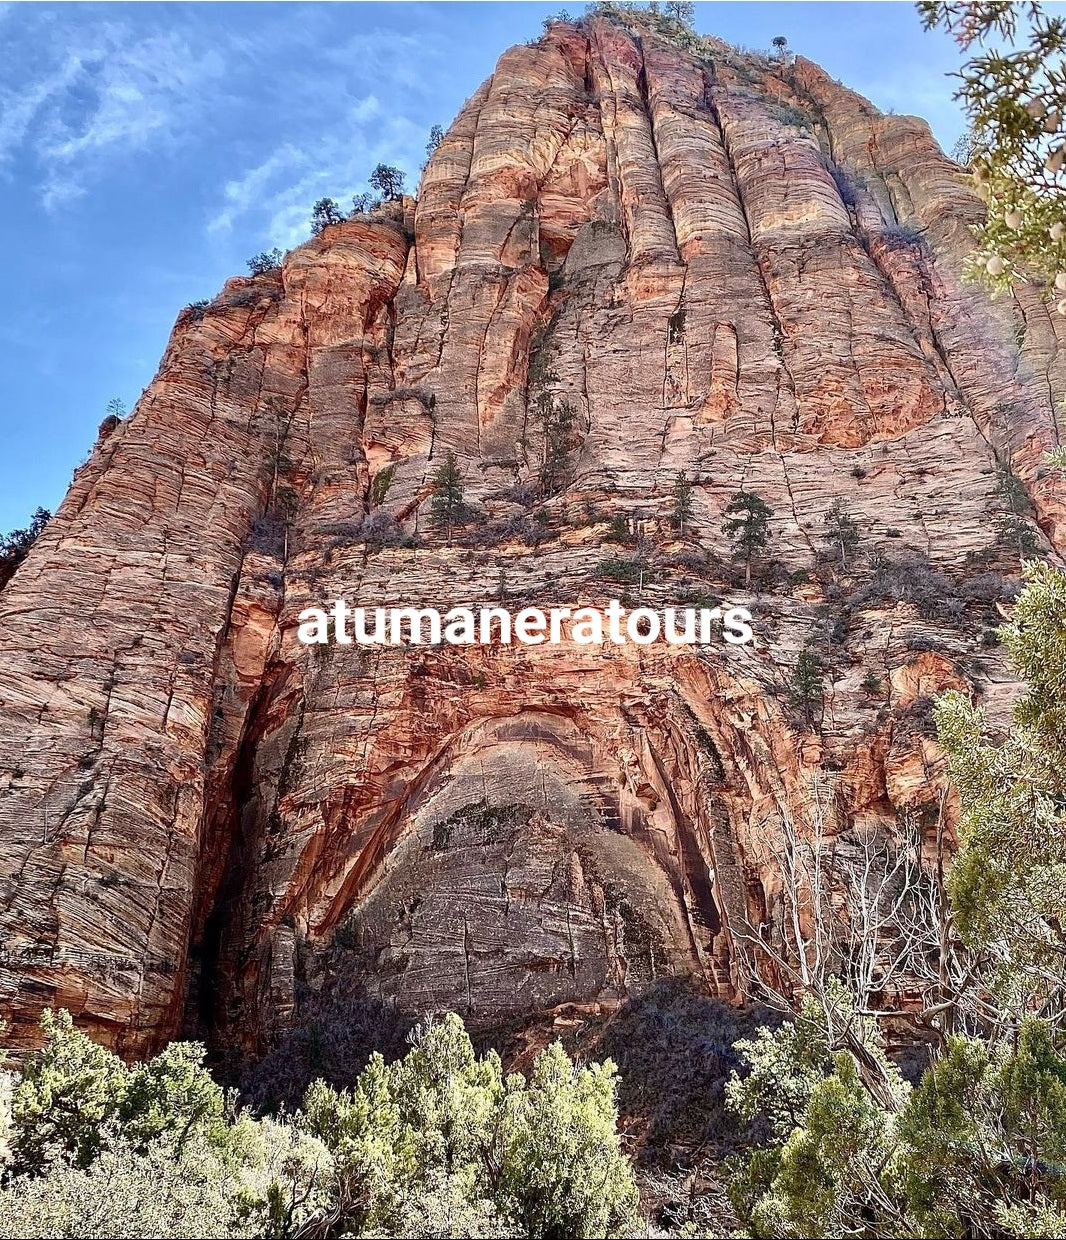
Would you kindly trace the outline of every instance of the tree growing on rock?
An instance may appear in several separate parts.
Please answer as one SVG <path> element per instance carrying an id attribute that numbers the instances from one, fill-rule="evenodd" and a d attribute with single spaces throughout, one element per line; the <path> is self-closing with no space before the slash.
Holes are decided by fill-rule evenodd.
<path id="1" fill-rule="evenodd" d="M 815 716 L 821 709 L 823 697 L 823 675 L 824 671 L 821 659 L 810 648 L 805 648 L 800 654 L 793 669 L 790 686 L 790 698 L 793 704 L 800 709 L 808 727 L 813 726 Z"/>
<path id="2" fill-rule="evenodd" d="M 380 162 L 369 176 L 369 184 L 380 193 L 383 199 L 389 201 L 399 199 L 404 191 L 405 174 L 398 168 Z"/>
<path id="3" fill-rule="evenodd" d="M 258 253 L 248 260 L 247 265 L 251 275 L 258 276 L 274 270 L 280 267 L 284 257 L 284 253 L 276 247 L 271 250 Z"/>
<path id="4" fill-rule="evenodd" d="M 694 508 L 694 488 L 685 471 L 678 471 L 672 489 L 672 500 L 671 523 L 680 533 L 684 535 L 685 525 L 691 519 Z"/>
<path id="5" fill-rule="evenodd" d="M 995 516 L 993 522 L 999 541 L 1017 552 L 1020 560 L 1036 556 L 1038 545 L 1032 521 L 1033 511 L 1032 503 L 1023 483 L 1011 470 L 1009 464 L 1000 465 L 997 480 L 997 491 L 1002 501 L 1003 510 Z"/>
<path id="6" fill-rule="evenodd" d="M 429 138 L 425 148 L 427 159 L 432 156 L 443 140 L 444 134 L 443 126 L 436 124 L 431 127 Z"/>
<path id="7" fill-rule="evenodd" d="M 554 393 L 544 392 L 537 398 L 536 406 L 543 436 L 543 448 L 540 472 L 540 482 L 543 493 L 549 495 L 558 491 L 566 480 L 569 455 L 574 446 L 575 410 L 573 404 L 564 397 L 558 399 Z"/>
<path id="8" fill-rule="evenodd" d="M 441 463 L 437 468 L 433 476 L 431 510 L 434 523 L 450 538 L 454 525 L 461 517 L 464 505 L 464 492 L 462 478 L 456 457 L 452 450 L 448 449 Z"/>
<path id="9" fill-rule="evenodd" d="M 311 224 L 312 234 L 317 236 L 327 227 L 343 222 L 345 218 L 336 201 L 328 196 L 315 201 L 312 211 Z"/>
<path id="10" fill-rule="evenodd" d="M 745 586 L 750 588 L 752 564 L 756 556 L 765 549 L 771 536 L 769 523 L 774 513 L 761 498 L 753 492 L 742 490 L 734 494 L 725 510 L 722 530 L 731 540 L 734 556 L 744 559 L 745 569 Z"/>
<path id="11" fill-rule="evenodd" d="M 694 29 L 694 25 L 696 13 L 696 5 L 690 0 L 668 0 L 663 6 L 663 13 L 679 25 L 690 31 Z"/>
<path id="12" fill-rule="evenodd" d="M 847 571 L 847 557 L 857 547 L 859 540 L 859 527 L 850 515 L 847 503 L 838 497 L 824 515 L 823 540 L 828 546 L 839 552 L 842 570 Z"/>
<path id="13" fill-rule="evenodd" d="M 35 511 L 28 526 L 11 531 L 7 536 L 0 536 L 0 589 L 12 577 L 18 566 L 22 563 L 52 515 L 48 510 L 39 507 Z"/>

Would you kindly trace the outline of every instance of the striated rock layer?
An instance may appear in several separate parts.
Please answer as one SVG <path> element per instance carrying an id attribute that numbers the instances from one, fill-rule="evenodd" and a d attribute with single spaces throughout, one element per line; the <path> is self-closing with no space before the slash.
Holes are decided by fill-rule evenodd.
<path id="1" fill-rule="evenodd" d="M 766 850 L 783 812 L 802 817 L 813 778 L 830 793 L 835 831 L 889 830 L 938 801 L 941 773 L 925 707 L 944 686 L 972 684 L 999 718 L 1016 690 L 981 630 L 997 623 L 998 574 L 1017 575 L 1018 551 L 1005 536 L 1004 468 L 1024 484 L 1032 507 L 1021 516 L 1047 553 L 1066 538 L 1066 493 L 1041 459 L 1058 440 L 1053 408 L 1066 388 L 1062 327 L 1034 288 L 992 305 L 958 275 L 980 205 L 920 119 L 883 115 L 811 64 L 740 55 L 710 40 L 701 58 L 594 18 L 507 52 L 431 157 L 417 198 L 334 227 L 289 254 L 280 272 L 230 282 L 206 310 L 181 313 L 157 376 L 130 418 L 98 443 L 54 519 L 0 598 L 0 1007 L 15 1045 L 29 1045 L 42 1006 L 68 1006 L 95 1036 L 137 1054 L 186 1029 L 254 1054 L 329 995 L 360 993 L 414 1013 L 450 1006 L 483 1024 L 566 1003 L 612 1005 L 664 974 L 686 975 L 730 1000 L 745 992 L 731 925 L 772 920 L 780 882 Z M 295 635 L 301 609 L 341 596 L 354 605 L 598 605 L 621 593 L 650 607 L 728 597 L 756 613 L 755 646 L 304 648 Z M 773 539 L 749 592 L 721 531 L 722 509 L 744 487 L 773 508 Z M 459 459 L 472 520 L 448 538 L 430 522 L 431 476 L 448 448 Z M 791 667 L 809 641 L 827 663 L 824 707 L 809 718 L 789 700 Z M 846 566 L 823 554 L 824 512 L 840 495 L 859 524 L 862 544 Z M 695 480 L 694 515 L 681 534 L 670 523 L 677 471 Z M 613 585 L 611 559 L 644 561 L 644 583 Z M 547 499 L 535 493 L 547 457 L 556 462 Z"/>

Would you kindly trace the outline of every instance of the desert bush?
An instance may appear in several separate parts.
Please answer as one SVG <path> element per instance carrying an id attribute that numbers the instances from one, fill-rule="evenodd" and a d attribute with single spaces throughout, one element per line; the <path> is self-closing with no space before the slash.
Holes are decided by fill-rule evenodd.
<path id="1" fill-rule="evenodd" d="M 897 730 L 903 735 L 918 735 L 930 738 L 936 738 L 935 700 L 928 696 L 919 696 L 897 713 Z"/>
<path id="2" fill-rule="evenodd" d="M 910 250 L 923 244 L 923 237 L 920 231 L 906 226 L 897 225 L 886 227 L 878 236 L 883 248 L 892 251 L 901 251 Z"/>
<path id="3" fill-rule="evenodd" d="M 448 1212 L 458 1203 L 469 1217 L 498 1217 L 527 1237 L 625 1235 L 636 1222 L 636 1189 L 616 1131 L 615 1070 L 611 1063 L 577 1068 L 557 1043 L 540 1054 L 528 1081 L 516 1074 L 504 1078 L 499 1058 L 493 1050 L 478 1058 L 458 1016 L 421 1027 L 409 1055 L 390 1066 L 375 1054 L 351 1091 L 338 1091 L 319 1081 L 305 1096 L 302 1124 L 325 1143 L 335 1158 L 339 1214 L 349 1231 L 376 1236 L 407 1234 L 414 1212 L 424 1212 L 428 1200 Z"/>
<path id="4" fill-rule="evenodd" d="M 19 1237 L 134 1237 L 459 1236 L 586 1237 L 633 1234 L 638 1220 L 636 1187 L 617 1132 L 616 1073 L 612 1063 L 575 1066 L 558 1042 L 538 1055 L 529 1078 L 504 1074 L 495 1051 L 478 1058 L 460 1019 L 452 1014 L 417 1029 L 406 1055 L 389 1064 L 375 1052 L 347 1090 L 315 1080 L 292 1117 L 258 1119 L 234 1107 L 202 1067 L 203 1048 L 177 1042 L 149 1062 L 130 1066 L 74 1028 L 68 1013 L 48 1014 L 43 1049 L 28 1057 L 12 1099 L 11 1158 L 0 1199 L 3 1235 Z"/>
<path id="5" fill-rule="evenodd" d="M 28 1057 L 11 1100 L 11 1159 L 15 1174 L 38 1174 L 57 1161 L 66 1161 L 76 1168 L 86 1168 L 119 1131 L 131 1150 L 144 1152 L 153 1143 L 177 1151 L 197 1132 L 223 1150 L 226 1143 L 224 1095 L 203 1066 L 204 1048 L 200 1045 L 175 1043 L 153 1060 L 130 1069 L 115 1054 L 75 1029 L 69 1013 L 48 1011 L 41 1017 L 45 1040 L 41 1050 Z"/>
<path id="6" fill-rule="evenodd" d="M 605 541 L 611 541 L 626 545 L 636 545 L 637 537 L 631 530 L 628 518 L 622 513 L 615 513 L 611 518 L 608 524 L 608 528 L 604 536 Z"/>
<path id="7" fill-rule="evenodd" d="M 519 542 L 531 547 L 535 547 L 558 538 L 558 532 L 535 517 L 523 512 L 502 520 L 475 524 L 462 531 L 456 540 L 460 546 L 472 548 L 487 548 L 509 543 Z"/>
<path id="8" fill-rule="evenodd" d="M 6 1238 L 50 1237 L 77 1240 L 99 1237 L 235 1237 L 256 1235 L 248 1220 L 242 1220 L 236 1185 L 217 1155 L 200 1138 L 190 1142 L 177 1158 L 161 1145 L 141 1153 L 117 1138 L 95 1161 L 83 1168 L 68 1160 L 60 1160 L 39 1177 L 17 1177 L 0 1194 L 0 1228 Z"/>
<path id="9" fill-rule="evenodd" d="M 415 541 L 390 513 L 375 511 L 366 516 L 358 527 L 356 541 L 362 541 L 372 548 L 395 547 L 399 546 L 410 547 L 415 546 Z"/>
<path id="10" fill-rule="evenodd" d="M 252 286 L 243 288 L 237 289 L 227 294 L 222 304 L 228 308 L 251 308 L 259 305 L 267 295 L 262 288 Z"/>
<path id="11" fill-rule="evenodd" d="M 385 500 L 394 480 L 397 467 L 395 463 L 390 463 L 375 474 L 371 486 L 371 503 L 378 508 Z"/>
<path id="12" fill-rule="evenodd" d="M 967 598 L 965 586 L 946 573 L 934 568 L 925 555 L 919 552 L 906 551 L 894 558 L 882 554 L 873 558 L 871 578 L 844 599 L 845 609 L 851 611 L 873 603 L 885 601 L 902 601 L 914 604 L 922 618 L 957 624 L 964 620 Z M 988 591 L 990 585 L 986 582 L 976 588 L 979 593 Z"/>
<path id="13" fill-rule="evenodd" d="M 520 482 L 500 493 L 501 498 L 528 508 L 539 502 L 542 498 L 542 492 L 539 483 L 533 479 Z"/>
<path id="14" fill-rule="evenodd" d="M 286 530 L 286 521 L 276 514 L 267 513 L 253 518 L 250 526 L 249 537 L 249 547 L 253 550 L 280 559 L 284 553 Z"/>
<path id="15" fill-rule="evenodd" d="M 694 1153 L 701 1149 L 733 1150 L 743 1139 L 742 1127 L 727 1107 L 724 1087 L 731 1073 L 741 1065 L 734 1043 L 766 1024 L 776 1025 L 779 1019 L 765 1009 L 756 1007 L 740 1009 L 707 997 L 682 979 L 663 979 L 624 1005 L 594 1045 L 595 1054 L 609 1056 L 618 1066 L 620 1076 L 619 1103 L 624 1114 L 641 1116 L 647 1121 L 646 1157 L 653 1160 L 663 1151 L 676 1149 Z"/>
<path id="16" fill-rule="evenodd" d="M 650 576 L 648 564 L 642 559 L 638 558 L 609 557 L 600 561 L 597 567 L 597 575 L 608 581 L 624 584 L 637 584 Z"/>

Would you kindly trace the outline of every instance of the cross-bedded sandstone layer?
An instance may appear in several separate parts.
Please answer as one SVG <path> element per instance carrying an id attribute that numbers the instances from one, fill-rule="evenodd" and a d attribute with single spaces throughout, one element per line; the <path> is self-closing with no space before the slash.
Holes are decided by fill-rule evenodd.
<path id="1" fill-rule="evenodd" d="M 808 62 L 745 56 L 713 42 L 702 59 L 595 18 L 506 53 L 431 157 L 417 199 L 333 227 L 291 252 L 278 273 L 231 281 L 206 310 L 181 313 L 157 376 L 130 418 L 98 443 L 57 514 L 0 599 L 0 1009 L 24 1046 L 43 1005 L 68 1006 L 93 1033 L 132 1054 L 189 1028 L 255 1053 L 333 987 L 351 987 L 415 1012 L 450 1006 L 484 1023 L 563 1003 L 613 1004 L 665 973 L 689 975 L 725 998 L 743 994 L 731 925 L 772 921 L 780 880 L 765 849 L 783 812 L 802 816 L 812 778 L 831 790 L 834 831 L 885 830 L 936 802 L 941 785 L 927 699 L 947 685 L 975 684 L 996 717 L 1015 691 L 994 648 L 977 647 L 1019 553 L 1004 532 L 1003 469 L 1024 482 L 1045 549 L 1066 537 L 1063 485 L 1040 462 L 1058 438 L 1053 409 L 1066 387 L 1062 326 L 1033 288 L 993 305 L 958 276 L 980 206 L 921 120 L 881 114 Z M 300 610 L 340 596 L 354 605 L 600 604 L 622 592 L 648 606 L 721 598 L 752 602 L 759 639 L 753 648 L 474 647 L 308 651 L 295 638 Z M 774 509 L 772 544 L 748 593 L 721 531 L 721 512 L 738 489 L 754 490 Z M 431 478 L 447 448 L 459 458 L 472 519 L 449 538 L 430 523 Z M 827 663 L 824 707 L 809 718 L 789 698 L 791 667 L 808 641 Z M 861 528 L 861 546 L 845 566 L 821 553 L 824 512 L 841 495 Z M 695 514 L 682 532 L 670 522 L 677 471 L 695 480 Z M 644 584 L 612 584 L 620 560 L 644 564 Z"/>

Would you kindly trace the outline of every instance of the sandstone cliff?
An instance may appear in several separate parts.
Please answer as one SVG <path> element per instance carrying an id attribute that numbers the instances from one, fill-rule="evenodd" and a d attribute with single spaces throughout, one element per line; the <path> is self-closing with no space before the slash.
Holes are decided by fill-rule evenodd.
<path id="1" fill-rule="evenodd" d="M 945 685 L 973 684 L 996 716 L 1015 692 L 995 647 L 978 646 L 1019 558 L 1003 529 L 1029 521 L 1044 551 L 1066 538 L 1066 494 L 1040 462 L 1058 436 L 1053 409 L 1066 388 L 1063 325 L 1032 288 L 992 305 L 958 275 L 980 205 L 920 119 L 883 115 L 805 60 L 771 61 L 708 41 L 698 56 L 595 18 L 507 52 L 432 155 L 416 200 L 332 227 L 289 254 L 278 273 L 230 281 L 209 307 L 180 314 L 157 377 L 130 418 L 97 444 L 62 506 L 0 598 L 0 1011 L 24 1046 L 44 1004 L 68 1006 L 96 1036 L 134 1053 L 187 1029 L 251 1053 L 264 1049 L 317 996 L 360 992 L 413 1012 L 448 1006 L 481 1023 L 567 1003 L 612 1004 L 664 974 L 690 975 L 715 995 L 742 996 L 731 924 L 772 919 L 778 879 L 763 847 L 783 811 L 801 815 L 812 777 L 831 789 L 835 830 L 892 828 L 901 815 L 927 815 L 941 786 L 926 704 Z M 651 606 L 716 598 L 750 601 L 759 637 L 754 647 L 306 649 L 295 639 L 298 612 L 327 599 L 432 606 L 602 603 L 620 592 Z M 748 593 L 721 531 L 722 509 L 744 487 L 773 508 L 773 540 Z M 474 518 L 448 541 L 429 523 L 429 482 L 446 448 L 457 454 Z M 809 642 L 827 663 L 824 707 L 810 721 L 789 701 L 790 668 Z M 821 555 L 824 512 L 841 495 L 861 528 L 861 546 L 846 569 Z M 668 520 L 677 471 L 696 480 L 694 517 L 682 537 Z M 1007 512 L 1004 471 L 1023 482 L 1032 511 Z M 612 584 L 618 558 L 647 566 L 643 586 Z M 547 497 L 537 485 L 548 453 L 559 459 Z"/>

